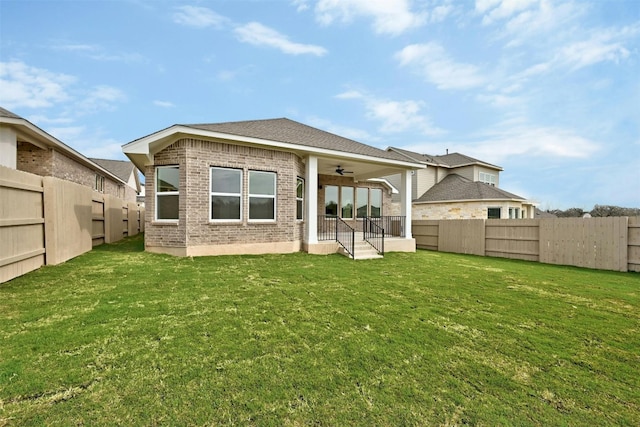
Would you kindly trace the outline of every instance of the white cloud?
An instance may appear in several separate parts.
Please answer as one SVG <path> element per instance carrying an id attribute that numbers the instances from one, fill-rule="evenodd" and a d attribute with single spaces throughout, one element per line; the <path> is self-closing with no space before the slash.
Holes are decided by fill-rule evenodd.
<path id="1" fill-rule="evenodd" d="M 29 66 L 22 62 L 14 61 L 12 62 L 0 62 L 0 104 L 10 109 L 23 107 L 32 108 L 40 108 L 49 107 L 57 103 L 66 101 L 70 99 L 69 88 L 76 81 L 75 77 L 69 75 L 51 72 L 47 70 Z"/>
<path id="2" fill-rule="evenodd" d="M 483 24 L 486 25 L 493 23 L 495 21 L 508 18 L 516 14 L 523 12 L 539 2 L 539 0 L 476 0 L 476 10 L 481 13 L 485 14 L 483 18 Z"/>
<path id="3" fill-rule="evenodd" d="M 479 136 L 476 141 L 465 149 L 472 156 L 494 162 L 499 162 L 511 157 L 532 157 L 558 159 L 579 159 L 590 158 L 601 149 L 600 144 L 589 139 L 576 134 L 574 131 L 557 127 L 550 127 L 534 126 L 523 123 L 519 124 L 515 123 L 511 124 L 507 123 L 496 129 Z"/>
<path id="4" fill-rule="evenodd" d="M 170 108 L 174 107 L 174 104 L 172 102 L 168 101 L 154 100 L 153 103 L 156 106 L 164 108 Z"/>
<path id="5" fill-rule="evenodd" d="M 218 29 L 222 28 L 229 23 L 229 19 L 223 16 L 218 14 L 212 10 L 204 7 L 186 5 L 184 6 L 177 7 L 177 12 L 174 13 L 173 18 L 176 23 L 197 28 L 201 28 L 212 27 Z"/>
<path id="6" fill-rule="evenodd" d="M 372 17 L 374 32 L 381 34 L 398 35 L 410 29 L 425 24 L 427 13 L 412 12 L 410 1 L 406 0 L 319 0 L 316 5 L 315 10 L 317 20 L 324 25 L 330 25 L 335 21 L 340 21 L 344 23 L 348 23 L 358 16 Z"/>
<path id="7" fill-rule="evenodd" d="M 293 55 L 310 54 L 318 56 L 322 56 L 326 54 L 327 50 L 320 46 L 308 44 L 303 44 L 292 42 L 284 35 L 273 29 L 256 22 L 252 22 L 235 28 L 234 32 L 241 42 L 247 43 L 259 46 L 266 46 L 278 49 L 284 53 Z"/>
<path id="8" fill-rule="evenodd" d="M 335 124 L 329 120 L 324 119 L 314 116 L 312 116 L 306 119 L 306 122 L 313 126 L 335 134 L 364 143 L 369 142 L 369 143 L 377 139 L 365 130 Z"/>
<path id="9" fill-rule="evenodd" d="M 295 9 L 299 12 L 309 9 L 308 1 L 306 0 L 292 0 L 292 5 L 297 8 Z"/>
<path id="10" fill-rule="evenodd" d="M 628 39 L 638 35 L 640 32 L 640 24 L 616 29 L 600 29 L 591 31 L 588 38 L 568 44 L 560 48 L 556 56 L 555 61 L 561 64 L 569 66 L 573 70 L 578 69 L 602 62 L 613 62 L 617 63 L 629 57 L 630 51 L 625 47 L 624 42 Z"/>
<path id="11" fill-rule="evenodd" d="M 423 44 L 416 44 L 408 45 L 400 51 L 396 53 L 395 57 L 399 62 L 400 66 L 409 66 L 413 69 L 427 81 L 434 84 L 439 89 L 468 89 L 480 86 L 484 84 L 486 80 L 477 66 L 470 64 L 456 62 L 452 60 L 441 45 L 435 42 L 430 42 Z"/>
<path id="12" fill-rule="evenodd" d="M 51 47 L 57 51 L 70 52 L 99 61 L 110 62 L 123 62 L 128 63 L 141 62 L 145 60 L 144 56 L 140 54 L 124 52 L 114 53 L 106 52 L 104 48 L 98 45 L 74 43 L 65 43 L 63 44 L 57 44 Z"/>
<path id="13" fill-rule="evenodd" d="M 352 99 L 363 100 L 366 112 L 366 117 L 380 123 L 379 127 L 379 131 L 385 133 L 399 133 L 409 131 L 417 131 L 424 135 L 434 136 L 443 134 L 444 130 L 436 127 L 428 116 L 421 112 L 425 106 L 424 102 L 412 100 L 398 101 L 379 99 L 373 96 L 354 90 L 351 90 L 337 95 L 336 98 L 349 100 Z"/>

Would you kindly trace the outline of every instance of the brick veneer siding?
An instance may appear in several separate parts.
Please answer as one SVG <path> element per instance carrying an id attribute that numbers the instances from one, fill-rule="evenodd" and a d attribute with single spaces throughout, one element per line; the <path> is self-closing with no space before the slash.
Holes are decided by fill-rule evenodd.
<path id="1" fill-rule="evenodd" d="M 147 224 L 145 238 L 147 248 L 192 248 L 216 245 L 239 245 L 268 243 L 301 242 L 303 234 L 303 222 L 296 220 L 296 194 L 297 176 L 304 177 L 304 164 L 298 156 L 292 153 L 193 139 L 181 139 L 154 156 L 154 165 L 178 165 L 180 169 L 179 200 L 179 221 L 174 224 L 165 224 L 155 221 L 155 166 L 149 166 L 146 171 L 146 187 Z M 242 221 L 210 222 L 210 170 L 211 166 L 241 169 L 243 173 Z M 254 222 L 248 220 L 248 170 L 275 172 L 277 176 L 276 221 Z"/>
<path id="2" fill-rule="evenodd" d="M 96 173 L 104 176 L 104 186 L 103 193 L 122 199 L 129 202 L 135 202 L 136 198 L 135 190 L 130 187 L 112 179 L 75 161 L 66 156 L 62 153 L 52 149 L 42 149 L 36 146 L 26 142 L 19 142 L 17 149 L 17 169 L 23 171 L 42 176 L 50 176 L 62 179 L 86 186 L 95 189 Z"/>

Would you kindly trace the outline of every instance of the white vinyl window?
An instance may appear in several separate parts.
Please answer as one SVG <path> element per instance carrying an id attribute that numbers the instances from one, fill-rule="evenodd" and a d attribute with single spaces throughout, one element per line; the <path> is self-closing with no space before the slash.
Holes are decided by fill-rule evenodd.
<path id="1" fill-rule="evenodd" d="M 493 186 L 496 186 L 497 180 L 497 176 L 494 174 L 492 174 L 484 172 L 479 172 L 479 181 L 485 183 L 489 184 Z"/>
<path id="2" fill-rule="evenodd" d="M 237 221 L 241 220 L 242 204 L 242 170 L 238 169 L 215 167 L 211 167 L 210 219 L 213 221 Z"/>
<path id="3" fill-rule="evenodd" d="M 179 166 L 158 166 L 156 169 L 156 188 L 155 219 L 159 221 L 177 221 L 179 216 Z"/>
<path id="4" fill-rule="evenodd" d="M 356 214 L 357 218 L 363 218 L 368 216 L 369 208 L 369 189 L 360 187 L 356 189 Z"/>
<path id="5" fill-rule="evenodd" d="M 272 172 L 256 171 L 249 171 L 249 220 L 262 221 L 276 219 L 276 173 Z"/>
<path id="6" fill-rule="evenodd" d="M 353 219 L 354 215 L 354 187 L 341 187 L 341 218 L 346 219 Z"/>
<path id="7" fill-rule="evenodd" d="M 382 189 L 370 189 L 370 196 L 371 199 L 370 204 L 370 217 L 377 218 L 382 217 L 383 212 L 383 208 Z"/>
<path id="8" fill-rule="evenodd" d="M 94 189 L 99 192 L 103 193 L 104 191 L 104 176 L 97 174 L 95 176 L 95 184 Z"/>
<path id="9" fill-rule="evenodd" d="M 303 217 L 304 205 L 304 179 L 297 176 L 296 195 L 296 220 L 303 220 L 304 216 Z"/>

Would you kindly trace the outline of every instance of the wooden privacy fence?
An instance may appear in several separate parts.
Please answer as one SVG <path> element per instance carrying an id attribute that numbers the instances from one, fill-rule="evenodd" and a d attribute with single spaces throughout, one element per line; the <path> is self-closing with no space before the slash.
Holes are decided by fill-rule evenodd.
<path id="1" fill-rule="evenodd" d="M 640 272 L 640 217 L 608 217 L 604 218 L 554 218 L 509 220 L 505 219 L 443 220 L 417 220 L 412 222 L 412 232 L 418 248 L 440 251 L 535 261 L 543 263 L 575 266 L 607 270 Z"/>
<path id="2" fill-rule="evenodd" d="M 98 193 L 87 187 L 67 181 L 51 177 L 43 177 L 0 166 L 0 283 L 21 275 L 45 265 L 53 265 L 61 263 L 90 250 L 94 246 L 119 240 L 126 236 L 132 236 L 144 230 L 144 209 L 139 207 L 134 203 L 127 203 L 115 197 Z"/>

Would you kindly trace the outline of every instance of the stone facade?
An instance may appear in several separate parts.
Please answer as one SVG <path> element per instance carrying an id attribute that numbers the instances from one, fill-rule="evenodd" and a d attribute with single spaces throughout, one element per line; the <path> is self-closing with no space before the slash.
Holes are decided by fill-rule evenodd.
<path id="1" fill-rule="evenodd" d="M 519 213 L 518 218 L 533 218 L 533 205 L 523 205 L 522 203 L 514 201 L 478 201 L 474 202 L 431 203 L 413 204 L 412 209 L 412 220 L 419 220 L 454 219 L 487 219 L 489 208 L 501 208 L 501 219 L 509 219 L 509 209 L 517 209 Z M 398 204 L 395 209 L 400 209 Z"/>
<path id="2" fill-rule="evenodd" d="M 53 149 L 43 149 L 26 142 L 18 142 L 17 147 L 17 169 L 42 176 L 50 176 L 62 179 L 86 186 L 92 189 L 96 190 L 96 175 L 103 175 L 81 164 L 66 156 L 62 153 Z M 121 199 L 130 202 L 135 202 L 136 198 L 136 193 L 134 189 L 117 181 L 113 180 L 107 176 L 104 176 L 104 186 L 101 192 Z"/>

